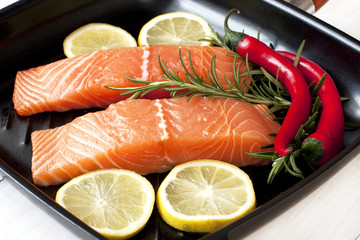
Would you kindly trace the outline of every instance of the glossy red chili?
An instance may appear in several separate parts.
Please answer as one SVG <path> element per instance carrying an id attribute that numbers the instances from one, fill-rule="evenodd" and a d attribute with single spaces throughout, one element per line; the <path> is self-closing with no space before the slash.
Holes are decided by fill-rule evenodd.
<path id="1" fill-rule="evenodd" d="M 232 9 L 225 18 L 224 25 L 226 38 L 228 39 L 232 49 L 237 51 L 243 58 L 248 58 L 249 61 L 265 69 L 274 76 L 278 76 L 278 80 L 284 85 L 291 97 L 291 104 L 280 129 L 275 138 L 274 147 L 277 154 L 281 156 L 284 156 L 290 153 L 291 149 L 287 149 L 288 146 L 294 138 L 300 126 L 306 122 L 311 108 L 311 97 L 309 89 L 303 76 L 299 70 L 291 63 L 277 52 L 257 39 L 247 35 L 242 32 L 236 32 L 231 30 L 228 26 L 228 19 L 233 12 L 240 12 L 236 9 Z"/>
<path id="2" fill-rule="evenodd" d="M 244 59 L 247 55 L 249 61 L 265 69 L 274 76 L 278 76 L 279 81 L 282 83 L 289 93 L 291 98 L 291 104 L 280 129 L 275 138 L 274 148 L 278 155 L 283 156 L 287 155 L 290 151 L 287 147 L 292 141 L 301 125 L 305 123 L 310 112 L 311 106 L 311 98 L 309 89 L 303 76 L 297 68 L 277 52 L 266 45 L 257 39 L 246 35 L 238 44 L 236 50 Z"/>
<path id="3" fill-rule="evenodd" d="M 323 151 L 323 157 L 314 164 L 319 165 L 323 164 L 340 152 L 343 147 L 344 127 L 344 119 L 341 98 L 333 80 L 330 75 L 317 64 L 303 57 L 300 57 L 297 67 L 303 74 L 308 84 L 314 82 L 313 88 L 320 81 L 325 73 L 326 77 L 320 89 L 317 94 L 319 97 L 322 103 L 321 115 L 319 121 L 316 131 L 308 137 L 305 141 L 313 141 L 316 145 L 316 139 L 322 143 Z M 278 51 L 281 55 L 293 63 L 297 54 L 283 51 Z"/>

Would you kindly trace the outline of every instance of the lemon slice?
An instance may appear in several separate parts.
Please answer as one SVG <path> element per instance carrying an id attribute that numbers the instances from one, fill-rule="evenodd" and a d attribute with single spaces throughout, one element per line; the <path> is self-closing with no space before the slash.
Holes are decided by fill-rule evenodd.
<path id="1" fill-rule="evenodd" d="M 179 165 L 172 169 L 161 184 L 156 195 L 157 206 L 160 214 L 164 221 L 178 230 L 190 232 L 201 232 L 206 233 L 213 232 L 223 227 L 240 218 L 255 208 L 256 200 L 252 183 L 247 174 L 236 166 L 215 160 L 195 160 Z"/>
<path id="2" fill-rule="evenodd" d="M 155 196 L 154 189 L 147 179 L 136 173 L 131 171 L 119 169 L 111 169 L 109 170 L 100 170 L 87 173 L 73 179 L 61 187 L 56 194 L 56 202 L 58 203 L 74 215 L 94 229 L 105 236 L 112 239 L 125 239 L 135 235 L 145 226 L 152 212 L 154 206 Z"/>
<path id="3" fill-rule="evenodd" d="M 206 20 L 197 15 L 185 12 L 172 12 L 170 13 L 162 14 L 152 19 L 143 26 L 139 34 L 138 41 L 139 45 L 185 45 L 196 45 L 207 46 L 211 45 L 208 41 L 198 41 L 210 35 L 212 30 Z"/>
<path id="4" fill-rule="evenodd" d="M 90 23 L 77 29 L 68 35 L 65 39 L 63 43 L 63 47 L 64 53 L 67 57 L 72 57 L 83 54 L 91 52 L 96 50 L 115 49 L 126 47 L 133 47 L 137 46 L 136 40 L 128 32 L 123 29 L 119 27 L 104 23 Z"/>

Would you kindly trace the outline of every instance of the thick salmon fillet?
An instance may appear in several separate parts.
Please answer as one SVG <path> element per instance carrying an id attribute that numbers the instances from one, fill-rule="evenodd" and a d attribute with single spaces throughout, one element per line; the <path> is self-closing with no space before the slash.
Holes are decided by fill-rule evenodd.
<path id="1" fill-rule="evenodd" d="M 188 103 L 186 98 L 161 99 L 151 100 L 145 99 L 125 100 L 111 105 L 105 110 L 86 114 L 65 125 L 52 129 L 42 130 L 33 132 L 31 136 L 33 146 L 32 171 L 34 183 L 43 186 L 60 184 L 88 171 L 105 168 L 122 168 L 132 170 L 141 174 L 145 174 L 168 171 L 176 165 L 191 160 L 207 158 L 220 160 L 240 166 L 269 164 L 268 160 L 257 159 L 247 156 L 246 152 L 260 152 L 260 146 L 273 143 L 274 139 L 268 133 L 276 133 L 281 126 L 273 120 L 274 116 L 265 114 L 268 109 L 265 105 L 254 105 L 232 99 L 220 99 L 200 97 L 194 97 Z"/>
<path id="2" fill-rule="evenodd" d="M 224 73 L 233 83 L 233 70 L 234 58 L 225 54 L 232 52 L 223 48 L 217 47 L 185 46 L 169 45 L 163 46 L 156 45 L 152 46 L 146 46 L 96 51 L 88 54 L 60 60 L 47 65 L 18 72 L 16 76 L 13 97 L 14 107 L 19 115 L 29 115 L 41 112 L 54 111 L 60 112 L 75 109 L 82 109 L 96 107 L 102 108 L 130 96 L 121 96 L 119 91 L 107 89 L 105 85 L 116 87 L 127 87 L 140 85 L 128 80 L 125 75 L 137 79 L 156 81 L 162 81 L 162 73 L 158 59 L 159 55 L 167 67 L 185 79 L 185 71 L 180 62 L 179 53 L 180 48 L 186 66 L 190 70 L 188 54 L 190 50 L 195 72 L 207 82 L 209 82 L 207 72 L 210 71 L 211 58 L 215 55 L 217 60 L 216 64 L 217 74 L 223 85 L 228 88 L 224 78 Z M 170 93 L 160 90 L 145 95 L 151 99 L 168 97 Z M 240 72 L 245 71 L 246 67 L 244 61 L 238 60 L 237 64 L 241 64 Z M 245 92 L 248 89 L 244 86 Z"/>

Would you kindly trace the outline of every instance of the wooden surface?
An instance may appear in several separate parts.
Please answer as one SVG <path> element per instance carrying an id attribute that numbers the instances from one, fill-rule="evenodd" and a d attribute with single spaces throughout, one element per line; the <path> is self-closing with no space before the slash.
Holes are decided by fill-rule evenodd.
<path id="1" fill-rule="evenodd" d="M 247 232 L 239 233 L 235 230 L 229 233 L 229 240 L 240 239 L 265 239 L 318 240 L 336 240 L 340 239 L 349 240 L 360 240 L 360 147 L 358 147 L 342 161 L 334 166 L 330 171 L 320 177 L 318 181 L 310 187 L 293 195 L 291 200 L 272 209 L 264 219 L 255 223 L 250 222 Z M 86 235 L 73 226 L 61 217 L 55 214 L 36 199 L 6 176 L 0 172 L 0 239 L 24 239 L 35 240 L 50 239 L 54 240 L 61 239 L 86 239 Z M 316 16 L 360 40 L 360 0 L 331 0 L 315 13 Z"/>

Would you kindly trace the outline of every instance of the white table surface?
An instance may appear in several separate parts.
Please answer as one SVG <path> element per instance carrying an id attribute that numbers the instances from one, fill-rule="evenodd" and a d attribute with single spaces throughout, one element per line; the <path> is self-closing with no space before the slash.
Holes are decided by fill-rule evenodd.
<path id="1" fill-rule="evenodd" d="M 278 239 L 313 240 L 329 239 L 360 240 L 360 147 L 357 148 L 319 178 L 317 182 L 309 188 L 296 194 L 296 200 L 281 205 L 281 209 L 274 209 L 268 217 L 251 225 L 247 233 L 242 234 L 242 239 Z M 34 239 L 38 240 L 47 239 L 86 239 L 87 236 L 61 217 L 57 215 L 0 171 L 0 239 Z M 331 0 L 314 15 L 350 35 L 360 40 L 360 0 Z M 16 0 L 0 0 L 0 8 L 6 6 L 6 2 L 12 3 Z M 235 232 L 230 234 L 231 239 L 237 239 Z"/>

